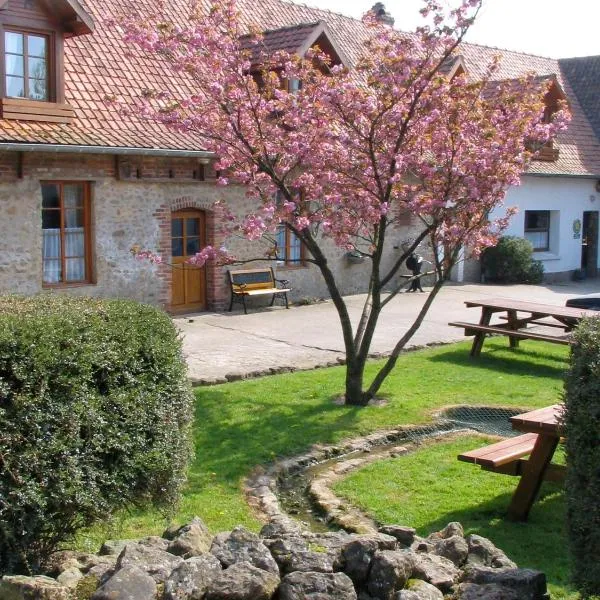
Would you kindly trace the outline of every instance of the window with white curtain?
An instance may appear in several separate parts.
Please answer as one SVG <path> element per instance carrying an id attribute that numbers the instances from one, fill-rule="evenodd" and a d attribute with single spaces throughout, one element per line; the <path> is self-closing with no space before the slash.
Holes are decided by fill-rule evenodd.
<path id="1" fill-rule="evenodd" d="M 89 184 L 85 182 L 42 182 L 43 284 L 56 285 L 66 283 L 90 282 Z"/>
<path id="2" fill-rule="evenodd" d="M 548 251 L 550 246 L 550 211 L 544 210 L 538 210 L 534 211 L 525 211 L 525 219 L 524 236 L 533 246 L 534 251 Z"/>

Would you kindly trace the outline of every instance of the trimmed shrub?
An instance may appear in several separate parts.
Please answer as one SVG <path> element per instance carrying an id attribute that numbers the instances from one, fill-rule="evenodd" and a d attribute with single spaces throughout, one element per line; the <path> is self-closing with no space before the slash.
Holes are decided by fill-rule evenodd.
<path id="1" fill-rule="evenodd" d="M 499 239 L 498 245 L 485 249 L 482 255 L 483 270 L 486 281 L 502 283 L 521 283 L 534 284 L 541 283 L 543 279 L 544 268 L 541 262 L 533 259 L 533 248 L 530 242 L 523 238 L 506 236 Z"/>
<path id="2" fill-rule="evenodd" d="M 570 368 L 566 378 L 564 398 L 565 408 L 563 417 L 566 439 L 567 475 L 566 485 L 568 530 L 572 560 L 573 580 L 584 596 L 600 595 L 600 384 L 600 319 L 583 320 L 574 335 L 576 342 L 572 350 Z"/>
<path id="3" fill-rule="evenodd" d="M 188 384 L 178 333 L 168 316 L 157 309 L 131 301 L 76 298 L 54 295 L 42 295 L 30 298 L 0 297 L 0 572 L 39 572 L 47 556 L 79 529 L 109 517 L 114 511 L 129 506 L 173 507 L 179 497 L 191 451 L 192 394 Z"/>

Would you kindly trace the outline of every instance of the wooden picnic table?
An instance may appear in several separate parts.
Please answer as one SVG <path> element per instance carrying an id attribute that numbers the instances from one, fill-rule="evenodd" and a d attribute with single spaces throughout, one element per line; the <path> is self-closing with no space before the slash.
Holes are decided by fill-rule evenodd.
<path id="1" fill-rule="evenodd" d="M 530 434 L 538 435 L 528 460 L 523 465 L 521 478 L 512 498 L 509 510 L 509 516 L 515 520 L 526 520 L 544 479 L 564 480 L 564 467 L 551 465 L 552 458 L 560 440 L 560 417 L 563 407 L 562 403 L 514 416 L 510 418 L 513 429 Z M 553 476 L 548 477 L 550 471 Z"/>
<path id="2" fill-rule="evenodd" d="M 519 339 L 530 339 L 562 344 L 570 344 L 571 340 L 564 335 L 572 330 L 583 317 L 599 317 L 599 312 L 590 310 L 499 298 L 478 301 L 466 301 L 465 306 L 470 307 L 481 308 L 481 315 L 478 323 L 453 322 L 449 325 L 465 328 L 465 335 L 475 335 L 470 356 L 479 356 L 486 336 L 490 334 L 508 335 L 511 347 L 518 347 Z M 530 324 L 560 329 L 561 335 L 553 335 L 546 333 L 533 332 L 527 329 Z M 497 323 L 490 323 L 494 314 L 499 314 L 501 321 Z"/>
<path id="3" fill-rule="evenodd" d="M 559 423 L 562 405 L 558 404 L 511 417 L 512 428 L 524 433 L 521 436 L 512 437 L 484 447 L 465 452 L 458 456 L 459 460 L 476 464 L 486 471 L 521 477 L 512 498 L 508 512 L 511 519 L 521 521 L 527 520 L 531 508 L 544 480 L 558 482 L 564 481 L 565 467 L 551 462 L 560 438 L 560 428 Z"/>

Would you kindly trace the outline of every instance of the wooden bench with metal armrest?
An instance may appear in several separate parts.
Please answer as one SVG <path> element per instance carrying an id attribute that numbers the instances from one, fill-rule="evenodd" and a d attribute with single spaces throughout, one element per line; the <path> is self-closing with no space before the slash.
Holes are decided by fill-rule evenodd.
<path id="1" fill-rule="evenodd" d="M 271 306 L 273 306 L 275 299 L 280 299 L 284 301 L 286 309 L 289 308 L 287 292 L 291 291 L 288 280 L 280 279 L 276 279 L 272 267 L 265 268 L 234 271 L 229 269 L 228 273 L 231 290 L 231 299 L 229 309 L 231 312 L 234 302 L 242 302 L 244 309 L 244 313 L 247 314 L 246 298 L 264 295 L 272 295 Z M 279 283 L 283 287 L 277 287 Z"/>

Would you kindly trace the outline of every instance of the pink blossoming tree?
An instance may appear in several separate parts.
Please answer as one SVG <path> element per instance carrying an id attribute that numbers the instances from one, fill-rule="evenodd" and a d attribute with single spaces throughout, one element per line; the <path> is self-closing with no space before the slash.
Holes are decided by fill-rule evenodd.
<path id="1" fill-rule="evenodd" d="M 515 81 L 495 81 L 497 63 L 490 64 L 486 76 L 475 83 L 463 75 L 449 79 L 444 72 L 480 7 L 481 0 L 466 0 L 447 15 L 436 0 L 424 0 L 423 14 L 430 23 L 411 35 L 402 34 L 367 17 L 372 33 L 364 45 L 361 59 L 351 69 L 331 64 L 330 58 L 316 47 L 301 57 L 281 52 L 267 53 L 260 33 L 243 28 L 233 0 L 214 0 L 210 11 L 198 9 L 185 25 L 176 25 L 158 16 L 141 21 L 138 14 L 119 21 L 127 40 L 192 78 L 196 93 L 188 97 L 173 97 L 168 90 L 148 91 L 135 109 L 143 118 L 158 121 L 178 131 L 197 134 L 217 157 L 221 184 L 242 183 L 256 202 L 256 210 L 239 221 L 225 205 L 219 205 L 226 234 L 240 233 L 250 240 L 272 235 L 281 224 L 296 235 L 305 249 L 306 261 L 319 268 L 340 318 L 346 353 L 345 402 L 364 406 L 376 395 L 402 349 L 417 330 L 464 247 L 474 254 L 495 241 L 510 216 L 492 222 L 488 215 L 502 203 L 508 186 L 516 185 L 536 149 L 549 141 L 568 119 L 561 111 L 550 123 L 542 121 L 547 84 L 531 76 Z M 422 242 L 430 245 L 436 281 L 416 317 L 372 381 L 364 382 L 364 368 L 381 311 L 400 290 L 398 273 L 403 262 Z M 369 262 L 368 293 L 359 323 L 354 327 L 324 249 L 324 240 L 331 240 L 340 248 L 360 251 Z M 390 267 L 384 269 L 385 241 L 398 225 L 399 215 L 408 213 L 421 227 Z M 224 250 L 208 247 L 195 256 L 196 265 L 208 260 L 233 261 Z M 296 79 L 303 84 L 290 92 L 285 83 Z"/>

